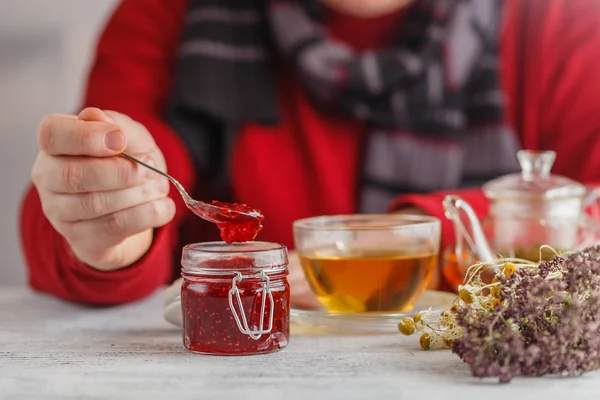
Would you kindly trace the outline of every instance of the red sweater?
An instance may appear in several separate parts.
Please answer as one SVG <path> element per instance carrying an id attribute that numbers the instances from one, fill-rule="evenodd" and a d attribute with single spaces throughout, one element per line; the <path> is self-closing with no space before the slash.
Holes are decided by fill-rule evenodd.
<path id="1" fill-rule="evenodd" d="M 525 148 L 555 150 L 558 155 L 553 171 L 587 183 L 600 182 L 600 77 L 596 63 L 600 55 L 600 3 L 596 0 L 505 0 L 505 24 L 501 51 L 503 87 L 508 97 L 508 118 Z M 291 224 L 295 219 L 317 215 L 356 212 L 356 185 L 363 130 L 360 124 L 323 115 L 313 108 L 292 80 L 283 73 L 279 87 L 284 119 L 278 127 L 247 126 L 241 131 L 231 158 L 233 188 L 236 200 L 261 208 L 267 217 L 260 240 L 279 241 L 293 248 Z M 181 26 L 186 10 L 186 0 L 124 0 L 113 15 L 99 41 L 96 59 L 90 74 L 84 105 L 120 111 L 143 123 L 152 133 L 165 156 L 169 171 L 186 187 L 193 188 L 201 196 L 203 182 L 197 182 L 189 154 L 174 132 L 160 119 L 169 92 Z M 32 288 L 72 301 L 97 304 L 117 304 L 141 299 L 176 276 L 179 266 L 173 260 L 182 244 L 218 237 L 216 227 L 201 223 L 190 214 L 175 191 L 170 192 L 179 207 L 174 221 L 158 231 L 153 247 L 136 265 L 116 271 L 102 272 L 90 268 L 74 258 L 64 240 L 52 227 L 43 214 L 37 191 L 32 187 L 25 196 L 21 213 L 21 236 Z M 361 23 L 361 29 L 350 19 L 337 16 L 331 23 L 332 35 L 360 49 L 384 44 L 389 37 L 389 28 L 397 16 Z M 401 205 L 415 205 L 443 219 L 444 244 L 452 239 L 452 230 L 442 214 L 442 193 L 428 195 L 410 195 L 399 198 L 391 208 Z M 479 191 L 461 192 L 481 216 L 487 212 L 487 203 Z"/>

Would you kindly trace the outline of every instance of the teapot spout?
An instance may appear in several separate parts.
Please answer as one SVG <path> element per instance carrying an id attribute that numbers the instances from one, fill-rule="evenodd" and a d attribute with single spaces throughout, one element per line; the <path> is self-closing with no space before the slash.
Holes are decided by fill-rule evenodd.
<path id="1" fill-rule="evenodd" d="M 448 195 L 444 198 L 443 205 L 446 217 L 453 222 L 456 234 L 457 254 L 463 254 L 462 244 L 464 240 L 481 261 L 486 262 L 493 262 L 495 259 L 484 233 L 479 220 L 470 205 L 460 197 L 452 195 Z M 466 215 L 470 230 L 465 226 L 461 217 L 461 210 Z"/>

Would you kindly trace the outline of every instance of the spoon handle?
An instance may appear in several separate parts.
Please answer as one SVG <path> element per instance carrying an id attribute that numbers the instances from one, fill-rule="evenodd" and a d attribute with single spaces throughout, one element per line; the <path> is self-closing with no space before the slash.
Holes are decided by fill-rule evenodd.
<path id="1" fill-rule="evenodd" d="M 163 176 L 172 181 L 174 179 L 162 171 L 143 162 L 138 159 L 131 156 L 125 153 L 124 153 L 119 154 L 123 157 L 128 159 L 149 169 Z"/>
<path id="2" fill-rule="evenodd" d="M 139 160 L 136 158 L 124 153 L 119 154 L 123 157 L 141 165 L 163 176 L 169 180 L 178 190 L 184 198 L 184 202 L 185 201 L 187 205 L 195 201 L 189 196 L 189 195 L 182 185 L 176 180 L 168 174 Z"/>
<path id="3" fill-rule="evenodd" d="M 222 203 L 218 206 L 193 199 L 178 181 L 168 174 L 139 160 L 132 156 L 121 152 L 120 156 L 145 167 L 167 178 L 177 189 L 182 197 L 187 207 L 195 214 L 201 218 L 217 224 L 233 220 L 237 222 L 242 218 L 253 220 L 259 225 L 263 215 L 257 210 L 243 210 L 235 209 L 236 205 Z"/>

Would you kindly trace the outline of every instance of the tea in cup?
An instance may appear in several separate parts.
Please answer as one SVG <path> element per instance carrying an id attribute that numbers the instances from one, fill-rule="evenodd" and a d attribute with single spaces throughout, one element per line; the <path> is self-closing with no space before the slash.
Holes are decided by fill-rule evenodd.
<path id="1" fill-rule="evenodd" d="M 303 270 L 312 289 L 323 308 L 331 313 L 386 313 L 410 311 L 429 283 L 437 266 L 440 243 L 441 222 L 434 217 L 392 214 L 324 216 L 299 220 L 293 224 L 295 245 Z"/>

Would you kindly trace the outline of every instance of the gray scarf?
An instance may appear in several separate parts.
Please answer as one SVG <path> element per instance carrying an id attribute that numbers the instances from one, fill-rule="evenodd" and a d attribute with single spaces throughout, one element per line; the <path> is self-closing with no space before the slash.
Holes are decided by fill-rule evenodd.
<path id="1" fill-rule="evenodd" d="M 189 147 L 204 182 L 212 182 L 215 191 L 210 195 L 223 196 L 228 184 L 226 156 L 239 126 L 247 122 L 276 124 L 278 120 L 273 65 L 274 57 L 278 56 L 292 68 L 309 98 L 323 111 L 351 117 L 363 122 L 369 127 L 360 187 L 360 211 L 365 212 L 382 212 L 393 197 L 403 193 L 453 189 L 478 185 L 493 177 L 518 170 L 516 155 L 519 146 L 515 136 L 505 124 L 503 115 L 504 103 L 499 81 L 499 47 L 501 4 L 498 0 L 418 0 L 410 9 L 394 45 L 384 50 L 360 53 L 341 43 L 329 40 L 325 35 L 326 15 L 316 0 L 192 0 L 183 31 L 172 101 L 168 111 L 168 120 Z"/>

